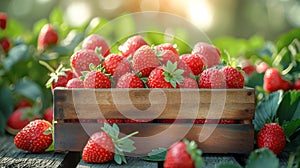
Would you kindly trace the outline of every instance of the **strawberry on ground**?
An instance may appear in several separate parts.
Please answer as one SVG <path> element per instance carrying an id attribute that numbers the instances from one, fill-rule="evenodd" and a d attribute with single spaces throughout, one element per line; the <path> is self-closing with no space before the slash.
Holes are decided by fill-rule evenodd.
<path id="1" fill-rule="evenodd" d="M 175 43 L 174 45 L 170 43 L 162 43 L 164 44 L 160 44 L 156 46 L 155 45 L 155 50 L 156 52 L 167 51 L 172 51 L 178 58 L 179 54 L 177 50 L 177 46 Z"/>
<path id="2" fill-rule="evenodd" d="M 95 52 L 95 51 L 84 49 L 82 50 L 77 51 L 71 56 L 70 60 L 70 64 L 72 68 L 73 69 L 75 74 L 79 77 L 82 75 L 82 71 L 90 71 L 89 66 L 91 63 L 97 66 L 100 64 L 100 59 L 96 53 Z"/>
<path id="3" fill-rule="evenodd" d="M 122 162 L 127 163 L 126 159 L 124 155 L 124 152 L 131 152 L 136 149 L 133 145 L 134 143 L 135 142 L 128 138 L 130 137 L 138 133 L 139 132 L 135 132 L 120 139 L 119 138 L 119 129 L 117 125 L 115 124 L 112 126 L 106 123 L 104 123 L 104 127 L 102 127 L 102 131 L 94 133 L 89 139 L 83 150 L 82 154 L 82 158 L 84 162 L 91 163 L 103 163 L 108 162 L 114 159 L 118 164 L 122 164 Z M 125 147 L 124 144 L 128 144 Z"/>
<path id="4" fill-rule="evenodd" d="M 44 111 L 43 115 L 43 119 L 44 119 L 49 122 L 52 123 L 53 121 L 54 110 L 52 106 L 50 107 L 49 107 Z"/>
<path id="5" fill-rule="evenodd" d="M 177 62 L 173 63 L 172 64 L 169 60 L 166 66 L 160 66 L 154 69 L 150 74 L 147 81 L 147 84 L 149 88 L 178 88 L 180 83 L 184 80 L 184 77 L 182 76 L 183 72 L 183 70 L 177 68 Z"/>
<path id="6" fill-rule="evenodd" d="M 2 47 L 3 51 L 7 53 L 9 50 L 11 46 L 10 40 L 6 37 L 5 37 L 1 39 L 0 42 L 0 46 Z"/>
<path id="7" fill-rule="evenodd" d="M 93 70 L 89 72 L 88 71 L 84 78 L 84 87 L 87 88 L 111 88 L 111 83 L 109 77 L 104 74 L 103 72 L 97 70 Z"/>
<path id="8" fill-rule="evenodd" d="M 180 88 L 198 88 L 198 84 L 196 80 L 192 78 L 187 77 L 185 78 L 184 79 L 179 85 Z"/>
<path id="9" fill-rule="evenodd" d="M 0 28 L 4 30 L 5 28 L 6 30 L 7 22 L 7 14 L 3 12 L 0 12 Z"/>
<path id="10" fill-rule="evenodd" d="M 128 57 L 130 57 L 134 55 L 135 51 L 139 49 L 140 47 L 144 45 L 148 45 L 147 42 L 142 38 L 144 37 L 138 36 L 134 36 L 129 38 L 123 43 L 123 44 L 118 47 L 119 51 L 121 51 L 122 55 L 123 56 L 127 58 Z"/>
<path id="11" fill-rule="evenodd" d="M 53 143 L 51 130 L 52 125 L 48 121 L 38 119 L 40 120 L 35 120 L 31 122 L 27 125 L 15 136 L 14 141 L 15 146 L 20 149 L 28 151 L 34 153 L 40 153 L 45 152 L 45 150 Z"/>
<path id="12" fill-rule="evenodd" d="M 105 57 L 110 53 L 110 49 L 109 46 L 104 38 L 96 34 L 92 34 L 90 35 L 83 40 L 82 45 L 82 49 L 86 49 L 95 51 L 96 48 L 101 48 L 101 53 L 103 57 Z"/>
<path id="13" fill-rule="evenodd" d="M 264 82 L 263 86 L 264 90 L 268 91 L 269 92 L 273 92 L 278 90 L 282 90 L 287 91 L 289 88 L 290 90 L 291 83 L 288 81 L 283 79 L 279 71 L 275 68 L 270 68 L 268 69 L 267 69 L 264 75 Z"/>
<path id="14" fill-rule="evenodd" d="M 196 76 L 200 75 L 204 68 L 204 64 L 202 60 L 202 59 L 199 54 L 183 54 L 185 55 L 181 55 L 180 58 L 183 62 L 187 64 L 191 70 L 194 76 Z"/>
<path id="15" fill-rule="evenodd" d="M 84 88 L 84 84 L 83 81 L 78 78 L 72 78 L 74 79 L 70 79 L 66 85 L 66 88 Z"/>
<path id="16" fill-rule="evenodd" d="M 131 71 L 131 66 L 128 60 L 125 58 L 117 54 L 110 54 L 104 59 L 103 66 L 106 72 L 110 74 L 112 76 L 117 80 L 120 77 L 126 73 Z"/>
<path id="17" fill-rule="evenodd" d="M 209 68 L 219 64 L 220 62 L 220 55 L 221 55 L 219 50 L 214 46 L 206 43 L 200 42 L 198 42 L 194 47 L 192 53 L 193 54 L 194 54 L 198 53 L 200 57 L 201 57 L 206 68 Z"/>
<path id="18" fill-rule="evenodd" d="M 144 84 L 142 80 L 138 77 L 139 76 L 133 73 L 127 73 L 123 75 L 118 79 L 116 86 L 116 88 L 144 88 Z"/>
<path id="19" fill-rule="evenodd" d="M 219 70 L 215 68 L 208 68 L 201 73 L 199 81 L 199 87 L 202 88 L 226 88 L 226 79 L 223 73 Z"/>
<path id="20" fill-rule="evenodd" d="M 144 45 L 137 50 L 133 56 L 132 65 L 133 70 L 136 72 L 140 72 L 142 75 L 142 77 L 148 77 L 152 70 L 159 66 L 159 60 L 152 49 L 148 45 Z"/>
<path id="21" fill-rule="evenodd" d="M 38 38 L 38 48 L 39 50 L 43 50 L 47 47 L 51 45 L 53 45 L 57 44 L 58 40 L 58 35 L 56 31 L 54 29 L 51 24 L 45 24 L 40 31 Z"/>
<path id="22" fill-rule="evenodd" d="M 186 140 L 179 142 L 175 143 L 168 149 L 164 163 L 164 168 L 196 168 L 201 167 L 204 163 L 204 162 L 201 155 L 202 155 L 202 151 L 198 149 L 197 148 L 197 144 L 193 141 L 189 142 L 188 140 Z"/>
<path id="23" fill-rule="evenodd" d="M 9 117 L 7 121 L 6 127 L 6 131 L 13 135 L 15 135 L 23 128 L 28 124 L 30 123 L 30 121 L 34 120 L 39 118 L 39 116 L 35 114 L 34 109 L 31 107 L 26 107 L 24 108 L 19 108 L 12 113 Z"/>
<path id="24" fill-rule="evenodd" d="M 244 77 L 242 73 L 240 71 L 233 67 L 229 66 L 226 66 L 221 69 L 221 72 L 225 75 L 226 81 L 226 87 L 229 88 L 243 88 L 244 86 Z"/>
<path id="25" fill-rule="evenodd" d="M 268 123 L 263 126 L 263 127 L 259 132 L 257 138 L 258 149 L 259 148 L 267 148 L 273 151 L 274 153 L 274 154 L 278 155 L 284 150 L 286 143 L 286 136 L 284 131 L 281 126 L 276 123 Z"/>

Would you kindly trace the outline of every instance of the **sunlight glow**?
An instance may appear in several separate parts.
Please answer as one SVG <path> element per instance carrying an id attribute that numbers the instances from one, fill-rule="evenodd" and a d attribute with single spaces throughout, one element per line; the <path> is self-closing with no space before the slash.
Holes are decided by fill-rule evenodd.
<path id="1" fill-rule="evenodd" d="M 210 6 L 209 5 L 207 0 L 190 0 L 188 11 L 189 12 L 188 14 L 190 21 L 198 27 L 204 30 L 208 30 L 212 25 L 213 19 L 213 12 Z"/>
<path id="2" fill-rule="evenodd" d="M 83 24 L 89 20 L 91 16 L 91 10 L 89 4 L 85 2 L 73 2 L 67 7 L 66 12 L 66 18 L 72 26 L 79 26 Z"/>

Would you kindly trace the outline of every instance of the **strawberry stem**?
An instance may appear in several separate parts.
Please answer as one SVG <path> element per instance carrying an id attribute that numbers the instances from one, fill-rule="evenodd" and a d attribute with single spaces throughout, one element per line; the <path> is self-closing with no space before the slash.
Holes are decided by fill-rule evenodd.
<path id="1" fill-rule="evenodd" d="M 116 142 L 118 142 L 123 141 L 123 140 L 135 135 L 139 133 L 137 130 L 136 132 L 134 132 L 126 136 L 115 141 Z"/>
<path id="2" fill-rule="evenodd" d="M 39 63 L 45 67 L 51 72 L 52 72 L 52 73 L 56 71 L 47 63 L 45 61 L 39 60 Z"/>

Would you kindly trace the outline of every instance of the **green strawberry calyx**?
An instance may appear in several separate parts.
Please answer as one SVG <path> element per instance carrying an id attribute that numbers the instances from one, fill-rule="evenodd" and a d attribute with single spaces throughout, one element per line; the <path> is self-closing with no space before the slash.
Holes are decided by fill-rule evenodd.
<path id="1" fill-rule="evenodd" d="M 195 141 L 189 141 L 185 139 L 183 141 L 186 145 L 186 150 L 192 158 L 194 162 L 195 167 L 198 168 L 202 166 L 203 166 L 204 162 L 202 156 L 202 152 L 201 150 L 197 148 L 197 145 Z"/>
<path id="2" fill-rule="evenodd" d="M 66 76 L 66 73 L 65 72 L 69 70 L 71 70 L 64 67 L 63 66 L 61 63 L 55 71 L 51 68 L 52 69 L 48 68 L 46 69 L 48 69 L 52 72 L 49 74 L 50 78 L 47 82 L 46 85 L 47 88 L 50 88 L 52 84 L 52 82 L 57 82 L 60 75 L 61 76 Z M 49 67 L 50 67 L 50 65 L 46 66 Z"/>
<path id="3" fill-rule="evenodd" d="M 112 140 L 114 144 L 115 149 L 114 154 L 114 159 L 117 164 L 127 163 L 126 159 L 124 155 L 125 152 L 129 153 L 135 150 L 136 148 L 134 145 L 134 141 L 130 139 L 129 138 L 139 133 L 137 131 L 125 136 L 126 137 L 119 138 L 119 134 L 120 132 L 119 127 L 114 123 L 111 127 L 111 125 L 105 122 L 103 127 L 101 129 L 109 135 Z"/>
<path id="4" fill-rule="evenodd" d="M 180 69 L 177 68 L 177 62 L 173 63 L 170 61 L 168 61 L 166 66 L 163 65 L 163 69 L 164 71 L 163 73 L 165 81 L 169 82 L 175 89 L 176 87 L 176 85 L 181 83 L 184 79 L 185 78 L 181 75 L 184 73 L 184 70 Z"/>

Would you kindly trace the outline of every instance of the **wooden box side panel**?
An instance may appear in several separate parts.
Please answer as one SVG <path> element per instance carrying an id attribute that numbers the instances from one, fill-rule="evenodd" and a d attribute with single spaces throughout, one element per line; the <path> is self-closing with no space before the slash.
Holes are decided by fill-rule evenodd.
<path id="1" fill-rule="evenodd" d="M 204 151 L 204 153 L 250 153 L 253 149 L 253 145 L 254 135 L 253 126 L 249 124 L 219 125 L 215 128 L 214 125 L 200 125 L 174 124 L 171 126 L 168 124 L 158 124 L 152 123 L 148 124 L 118 124 L 122 133 L 127 134 L 135 131 L 139 131 L 139 135 L 132 137 L 138 150 L 132 154 L 137 155 L 141 155 L 146 154 L 153 149 L 160 147 L 168 147 L 175 142 L 185 138 L 196 141 L 200 149 Z M 90 135 L 97 131 L 100 131 L 102 124 L 96 123 L 54 123 L 55 135 L 55 151 L 81 151 L 86 143 Z M 209 136 L 205 139 L 199 140 L 199 135 L 202 133 Z M 211 135 L 206 131 L 204 129 L 215 129 L 213 131 Z"/>
<path id="2" fill-rule="evenodd" d="M 193 119 L 197 118 L 202 119 L 206 118 L 213 119 L 220 119 L 232 119 L 249 120 L 253 119 L 255 108 L 254 89 L 215 89 L 211 90 L 207 89 L 156 89 L 152 90 L 146 89 L 66 89 L 56 89 L 54 92 L 54 100 L 55 120 L 74 119 L 128 118 L 141 119 L 148 119 L 185 118 Z"/>

